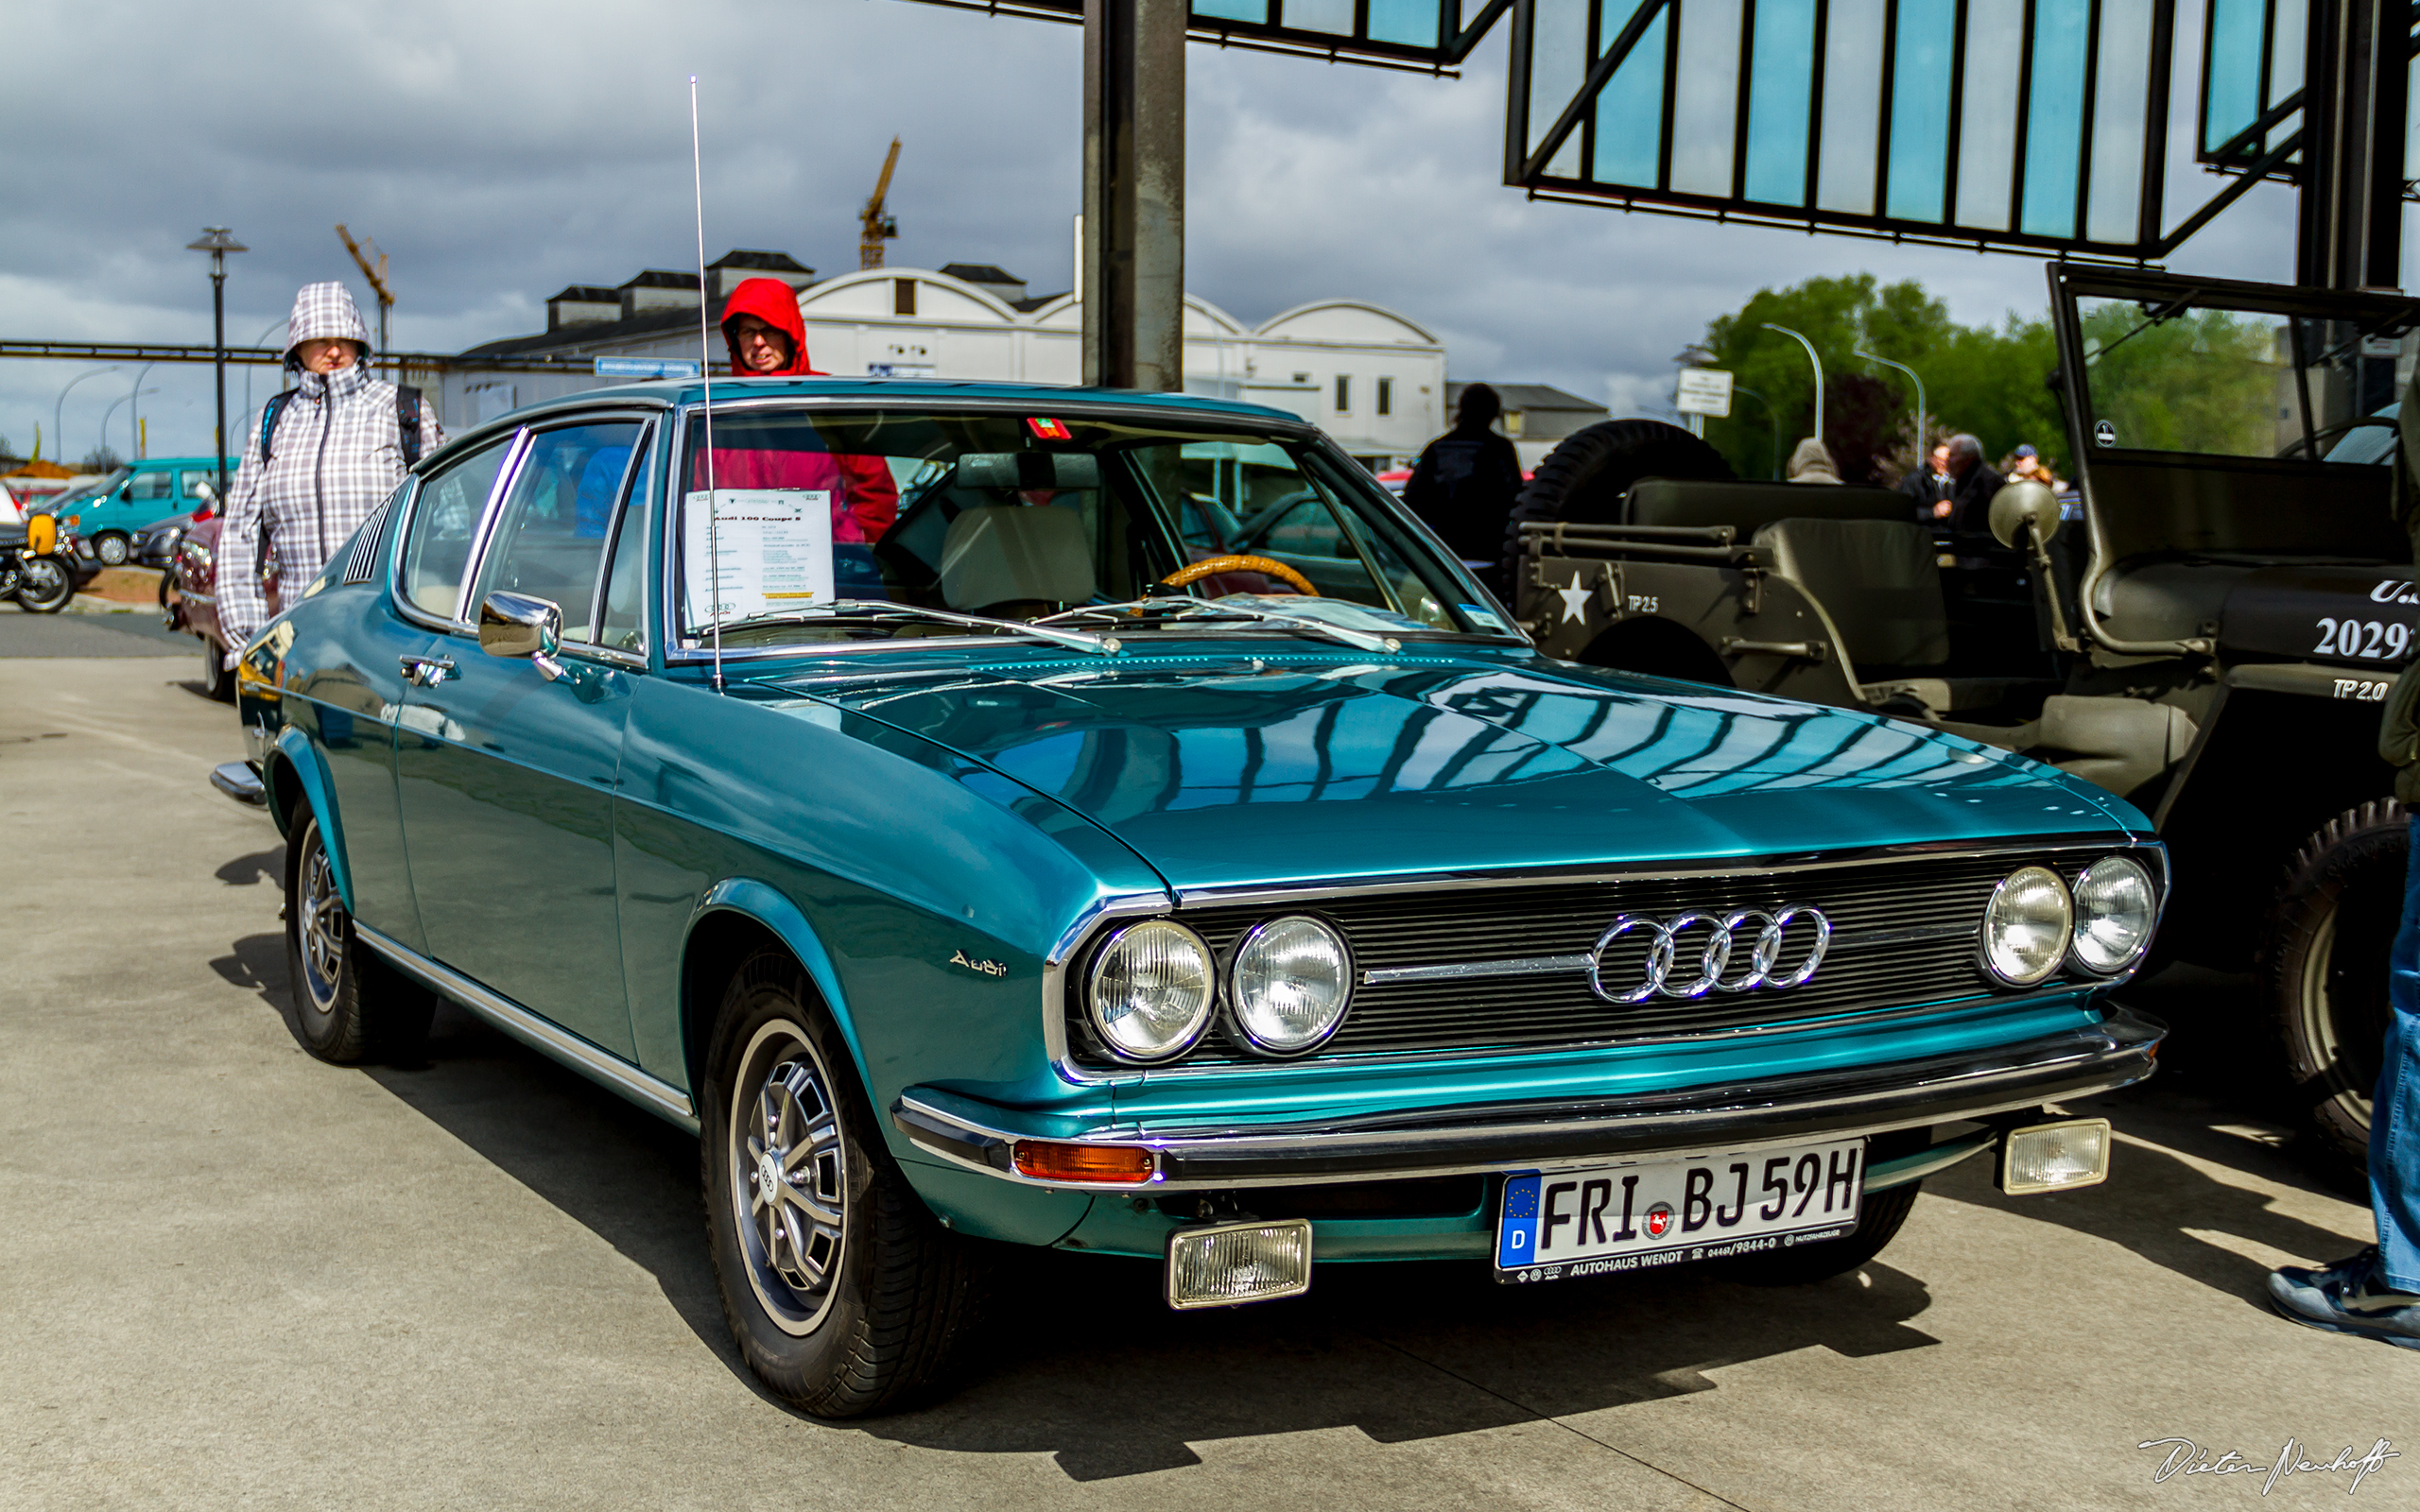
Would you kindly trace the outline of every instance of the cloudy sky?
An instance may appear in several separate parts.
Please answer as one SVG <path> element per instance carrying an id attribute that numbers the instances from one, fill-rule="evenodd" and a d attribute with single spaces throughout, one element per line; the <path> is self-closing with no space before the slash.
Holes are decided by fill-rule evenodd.
<path id="1" fill-rule="evenodd" d="M 333 224 L 372 236 L 391 259 L 396 348 L 445 351 L 544 327 L 544 299 L 567 283 L 619 283 L 643 266 L 683 267 L 694 260 L 686 77 L 701 79 L 708 256 L 733 247 L 782 249 L 827 274 L 855 268 L 856 216 L 892 134 L 906 139 L 891 202 L 901 227 L 892 263 L 996 262 L 1049 292 L 1069 286 L 1080 126 L 1080 34 L 1073 27 L 885 0 L 421 0 L 400 8 L 222 0 L 207 8 L 108 0 L 0 0 L 15 67 L 1 94 L 0 331 L 14 338 L 207 342 L 211 329 L 205 258 L 182 249 L 205 224 L 228 224 L 252 250 L 231 261 L 228 339 L 255 343 L 304 281 L 343 277 L 371 304 Z M 2041 307 L 2040 263 L 1528 201 L 1501 184 L 1505 34 L 1501 26 L 1457 81 L 1206 47 L 1190 49 L 1188 282 L 1194 291 L 1250 321 L 1314 298 L 1350 295 L 1393 307 L 1443 335 L 1454 377 L 1553 382 L 1631 412 L 1665 403 L 1672 353 L 1758 288 L 1840 271 L 1918 278 L 1969 322 Z M 0 436 L 23 453 L 40 423 L 46 454 L 85 455 L 102 436 L 128 452 L 131 368 L 62 387 L 95 364 L 0 359 Z M 2277 280 L 2291 276 L 2290 197 L 2264 186 L 2186 247 L 2174 266 L 2206 273 Z M 208 451 L 209 369 L 163 366 L 141 377 L 152 455 Z M 2180 161 L 2170 171 L 2172 221 L 2216 183 Z M 2179 7 L 2178 58 L 2199 59 L 2198 7 Z M 245 399 L 242 369 L 231 369 L 231 414 Z"/>

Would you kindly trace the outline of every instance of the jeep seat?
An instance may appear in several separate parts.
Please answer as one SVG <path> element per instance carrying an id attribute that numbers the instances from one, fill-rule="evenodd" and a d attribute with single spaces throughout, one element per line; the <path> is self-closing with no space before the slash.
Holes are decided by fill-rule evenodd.
<path id="1" fill-rule="evenodd" d="M 1875 705 L 1910 697 L 1934 715 L 1997 705 L 2018 690 L 2024 679 L 1951 679 L 1927 674 L 1951 661 L 1951 645 L 1935 545 L 1927 528 L 1905 519 L 1784 518 L 1757 528 L 1752 541 L 1770 569 L 1798 584 L 1820 605 L 1833 626 L 1862 696 Z M 1904 511 L 1907 501 L 1893 494 Z"/>
<path id="2" fill-rule="evenodd" d="M 1650 478 L 1634 485 L 1625 501 L 1622 524 L 1654 526 L 1732 526 L 1745 539 L 1770 524 L 1788 519 L 1910 522 L 1913 506 L 1908 496 L 1888 490 L 1857 486 L 1828 486 L 1729 480 L 1716 481 Z"/>

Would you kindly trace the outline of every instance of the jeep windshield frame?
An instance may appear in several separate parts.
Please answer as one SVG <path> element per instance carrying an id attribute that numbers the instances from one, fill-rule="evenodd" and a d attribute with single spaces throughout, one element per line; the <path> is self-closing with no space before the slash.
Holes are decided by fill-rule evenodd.
<path id="1" fill-rule="evenodd" d="M 2411 560 L 2411 544 L 2390 515 L 2391 470 L 2374 461 L 2330 460 L 2330 454 L 2403 390 L 2420 349 L 2420 300 L 2391 293 L 2342 293 L 2053 262 L 2047 267 L 2059 365 L 2057 382 L 2089 552 L 2074 590 L 2074 623 L 2102 649 L 2131 656 L 2209 652 L 2207 640 L 2135 641 L 2112 636 L 2094 609 L 2103 578 L 2153 561 L 2400 563 Z"/>

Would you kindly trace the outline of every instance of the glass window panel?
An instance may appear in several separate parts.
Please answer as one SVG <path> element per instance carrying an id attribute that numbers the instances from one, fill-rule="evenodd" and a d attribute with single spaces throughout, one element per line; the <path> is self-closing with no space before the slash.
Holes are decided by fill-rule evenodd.
<path id="1" fill-rule="evenodd" d="M 2015 127 L 2018 113 L 2019 67 L 2023 32 L 2024 0 L 1969 0 L 1963 78 L 1956 219 L 1959 225 L 1996 230 L 2009 229 L 2014 180 Z"/>
<path id="2" fill-rule="evenodd" d="M 1268 21 L 1268 0 L 1193 0 L 1190 9 L 1195 17 L 1263 25 Z"/>
<path id="3" fill-rule="evenodd" d="M 1953 52 L 1955 8 L 1949 5 L 1900 5 L 1893 60 L 1890 179 L 1886 199 L 1887 214 L 1896 218 L 1937 221 L 1946 217 L 1946 167 L 1951 87 L 1956 60 Z"/>
<path id="4" fill-rule="evenodd" d="M 1823 122 L 1818 183 L 1818 204 L 1822 209 L 1865 215 L 1876 211 L 1876 178 L 1880 112 L 1880 63 L 1884 32 L 1884 0 L 1832 0 L 1826 25 Z"/>
<path id="5" fill-rule="evenodd" d="M 2202 151 L 2214 150 L 2253 122 L 2263 109 L 2260 65 L 2264 27 L 2269 9 L 2268 0 L 2212 0 L 2208 14 L 2206 111 L 2203 124 Z"/>
<path id="6" fill-rule="evenodd" d="M 2152 0 L 2102 0 L 2091 147 L 2091 170 L 2085 232 L 2090 241 L 2112 244 L 2135 243 L 2139 237 L 2141 176 L 2152 50 Z"/>
<path id="7" fill-rule="evenodd" d="M 2304 60 L 2308 41 L 2308 11 L 2303 0 L 2275 0 L 2273 12 L 2275 19 L 2270 43 L 2272 62 L 2265 105 L 2286 98 L 2303 86 L 2305 76 Z M 2264 148 L 2275 147 L 2300 129 L 2300 115 L 2292 115 L 2273 129 L 2263 145 Z"/>
<path id="8" fill-rule="evenodd" d="M 1533 23 L 1527 149 L 1532 152 L 1576 94 L 1586 74 L 1587 0 L 1537 0 Z M 1575 178 L 1581 169 L 1578 130 L 1548 163 L 1547 172 L 1554 177 Z"/>
<path id="9" fill-rule="evenodd" d="M 1599 182 L 1650 187 L 1656 186 L 1662 139 L 1662 103 L 1668 11 L 1659 10 L 1599 95 L 1595 117 L 1595 153 L 1590 177 Z M 1630 19 L 1632 9 L 1616 3 L 1602 6 L 1599 49 L 1609 49 Z"/>
<path id="10" fill-rule="evenodd" d="M 1368 10 L 1368 36 L 1374 41 L 1426 47 L 1438 45 L 1443 25 L 1441 0 L 1370 0 Z"/>
<path id="11" fill-rule="evenodd" d="M 2029 234 L 2065 237 L 2074 234 L 2083 113 L 2083 89 L 2091 0 L 2037 0 L 2030 97 L 2027 103 L 2028 135 L 2020 230 Z"/>
<path id="12" fill-rule="evenodd" d="M 628 490 L 612 543 L 613 557 L 606 582 L 598 644 L 612 648 L 635 652 L 645 648 L 644 601 L 647 552 L 647 524 L 652 508 L 651 450 L 642 446 L 639 477 Z"/>
<path id="13" fill-rule="evenodd" d="M 509 490 L 471 602 L 481 604 L 492 592 L 510 592 L 555 603 L 562 612 L 562 635 L 565 641 L 585 642 L 594 639 L 590 618 L 610 525 L 641 426 L 635 421 L 613 421 L 538 432 Z"/>
<path id="14" fill-rule="evenodd" d="M 1803 206 L 1806 198 L 1806 161 L 1812 89 L 1812 53 L 1816 0 L 1761 0 L 1754 11 L 1744 189 L 1748 200 Z"/>
<path id="15" fill-rule="evenodd" d="M 422 610 L 449 619 L 457 617 L 464 571 L 479 522 L 513 437 L 505 438 L 434 474 L 422 490 L 407 538 L 404 567 L 404 592 L 411 603 Z"/>
<path id="16" fill-rule="evenodd" d="M 182 475 L 182 494 L 187 500 L 206 502 L 216 500 L 216 494 L 215 474 L 208 471 L 185 471 Z"/>
<path id="17" fill-rule="evenodd" d="M 1355 14 L 1355 0 L 1283 0 L 1280 12 L 1284 27 L 1347 36 L 1353 33 Z"/>
<path id="18" fill-rule="evenodd" d="M 171 498 L 172 474 L 164 471 L 137 472 L 128 485 L 126 498 L 132 502 L 156 502 Z"/>
<path id="19" fill-rule="evenodd" d="M 1676 60 L 1670 187 L 1681 192 L 1725 196 L 1732 192 L 1743 0 L 1690 0 L 1680 8 L 1678 55 Z"/>

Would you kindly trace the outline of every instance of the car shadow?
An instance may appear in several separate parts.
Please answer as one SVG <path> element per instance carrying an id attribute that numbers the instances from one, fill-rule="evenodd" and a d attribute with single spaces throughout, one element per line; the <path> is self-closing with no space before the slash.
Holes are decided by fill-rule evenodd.
<path id="1" fill-rule="evenodd" d="M 1922 1280 L 1878 1263 L 1815 1287 L 1752 1289 L 1701 1271 L 1503 1288 L 1473 1263 L 1330 1264 L 1305 1298 L 1230 1311 L 1173 1314 L 1162 1300 L 1157 1263 L 985 1246 L 997 1300 L 942 1400 L 919 1409 L 847 1425 L 889 1441 L 972 1452 L 1046 1453 L 1076 1482 L 1113 1479 L 1196 1463 L 1190 1442 L 1349 1426 L 1382 1443 L 1449 1435 L 1712 1389 L 1706 1371 L 1815 1346 L 1859 1357 L 1935 1344 L 1910 1323 L 1931 1300 Z M 700 1224 L 697 1142 L 449 1005 L 439 1007 L 423 1064 L 365 1069 L 381 1087 L 648 1271 L 676 1313 L 744 1389 L 779 1407 L 745 1367 L 723 1319 Z"/>
<path id="2" fill-rule="evenodd" d="M 212 875 L 227 885 L 239 886 L 267 883 L 283 887 L 286 850 L 282 846 L 232 859 L 216 869 Z"/>

